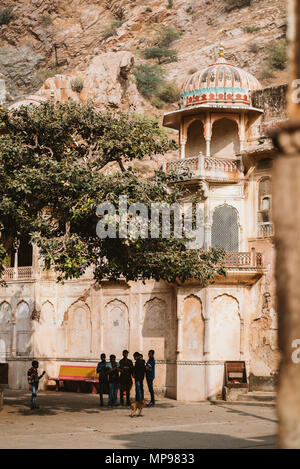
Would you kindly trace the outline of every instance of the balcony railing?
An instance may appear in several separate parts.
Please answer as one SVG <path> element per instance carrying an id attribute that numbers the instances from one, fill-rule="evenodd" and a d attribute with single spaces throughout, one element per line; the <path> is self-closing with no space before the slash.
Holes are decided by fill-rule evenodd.
<path id="1" fill-rule="evenodd" d="M 260 269 L 263 268 L 263 257 L 262 253 L 257 253 L 253 247 L 251 252 L 226 252 L 225 266 L 228 268 L 249 268 L 251 269 L 256 268 Z M 13 267 L 5 268 L 1 280 L 7 281 L 18 280 L 28 280 L 39 277 L 40 279 L 40 275 L 35 277 L 32 266 L 24 266 L 16 268 Z M 89 278 L 93 278 L 92 272 L 89 269 L 83 277 Z"/>
<path id="2" fill-rule="evenodd" d="M 218 179 L 222 179 L 230 177 L 236 178 L 241 172 L 241 161 L 238 159 L 232 159 L 209 157 L 204 157 L 201 153 L 199 156 L 191 157 L 167 162 L 163 167 L 163 168 L 167 174 L 171 171 L 183 172 L 187 171 L 191 172 L 193 177 L 202 177 L 209 176 Z"/>
<path id="3" fill-rule="evenodd" d="M 260 238 L 273 236 L 274 234 L 274 229 L 272 221 L 267 223 L 261 223 L 258 227 L 258 237 Z"/>
<path id="4" fill-rule="evenodd" d="M 226 252 L 225 266 L 231 268 L 229 267 L 244 268 L 263 268 L 263 257 L 262 253 L 257 253 L 253 247 L 251 252 Z"/>
<path id="5" fill-rule="evenodd" d="M 17 268 L 11 267 L 5 268 L 1 279 L 6 281 L 11 280 L 25 280 L 33 278 L 33 267 L 31 266 L 22 266 Z"/>

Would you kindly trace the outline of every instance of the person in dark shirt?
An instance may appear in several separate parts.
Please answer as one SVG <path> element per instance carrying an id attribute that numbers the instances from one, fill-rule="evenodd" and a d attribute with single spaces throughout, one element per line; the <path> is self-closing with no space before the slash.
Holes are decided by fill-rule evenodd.
<path id="1" fill-rule="evenodd" d="M 120 378 L 119 377 L 119 369 L 116 360 L 116 356 L 114 355 L 110 355 L 110 367 L 109 367 L 107 372 L 109 388 L 109 399 L 108 406 L 113 406 L 111 407 L 118 405 L 117 402 L 117 393 L 118 391 Z"/>
<path id="2" fill-rule="evenodd" d="M 123 350 L 122 355 L 123 353 L 123 357 L 119 363 L 119 368 L 121 373 L 120 378 L 120 404 L 124 406 L 124 392 L 126 392 L 126 405 L 129 406 L 131 405 L 130 398 L 130 392 L 132 385 L 132 377 L 134 369 L 132 360 L 128 359 L 129 352 L 127 350 Z"/>
<path id="3" fill-rule="evenodd" d="M 44 376 L 45 372 L 45 370 L 39 377 L 38 373 L 38 369 L 39 365 L 38 361 L 34 360 L 33 362 L 32 360 L 32 367 L 28 370 L 27 374 L 28 382 L 31 387 L 32 392 L 31 401 L 31 409 L 35 409 L 39 408 L 36 403 L 37 394 L 38 392 L 39 380 Z"/>
<path id="4" fill-rule="evenodd" d="M 149 391 L 151 397 L 151 401 L 149 402 L 148 407 L 154 406 L 155 402 L 154 394 L 153 383 L 155 376 L 155 367 L 154 350 L 149 350 L 148 355 L 148 360 L 146 364 L 146 378 Z"/>
<path id="5" fill-rule="evenodd" d="M 104 406 L 103 399 L 103 395 L 105 387 L 108 387 L 107 372 L 106 356 L 103 352 L 100 357 L 101 361 L 99 362 L 97 366 L 96 373 L 99 373 L 99 390 L 100 402 L 100 406 Z"/>
<path id="6" fill-rule="evenodd" d="M 135 352 L 133 356 L 135 360 L 134 373 L 135 382 L 136 400 L 137 401 L 139 402 L 144 400 L 144 395 L 143 382 L 145 374 L 145 362 L 146 361 L 141 358 L 141 354 L 139 352 Z"/>

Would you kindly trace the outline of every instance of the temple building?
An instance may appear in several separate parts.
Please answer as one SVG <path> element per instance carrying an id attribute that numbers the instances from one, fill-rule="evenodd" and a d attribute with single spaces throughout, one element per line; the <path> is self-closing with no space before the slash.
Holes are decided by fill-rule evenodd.
<path id="1" fill-rule="evenodd" d="M 222 396 L 224 383 L 224 365 L 226 361 L 245 361 L 250 389 L 269 389 L 275 384 L 279 355 L 277 343 L 277 324 L 274 276 L 274 256 L 271 185 L 271 168 L 275 150 L 271 141 L 266 135 L 268 128 L 285 119 L 285 86 L 262 89 L 257 79 L 248 72 L 226 62 L 222 47 L 218 60 L 213 64 L 189 76 L 183 85 L 178 109 L 164 114 L 163 125 L 179 132 L 179 158 L 164 163 L 164 171 L 188 169 L 190 175 L 184 181 L 192 194 L 197 194 L 202 213 L 202 247 L 221 246 L 226 250 L 226 277 L 218 277 L 215 283 L 203 289 L 196 280 L 177 285 L 162 281 L 103 283 L 95 286 L 90 271 L 78 279 L 57 283 L 53 271 L 43 271 L 35 248 L 23 238 L 19 245 L 12 246 L 12 266 L 6 268 L 4 275 L 7 287 L 0 287 L 0 363 L 8 363 L 9 386 L 13 388 L 27 388 L 26 371 L 33 357 L 39 360 L 48 377 L 57 376 L 61 365 L 96 365 L 101 352 L 114 353 L 120 358 L 123 348 L 128 349 L 131 355 L 137 350 L 147 356 L 148 349 L 154 349 L 157 362 L 155 385 L 156 391 L 172 398 L 189 401 L 205 400 Z"/>

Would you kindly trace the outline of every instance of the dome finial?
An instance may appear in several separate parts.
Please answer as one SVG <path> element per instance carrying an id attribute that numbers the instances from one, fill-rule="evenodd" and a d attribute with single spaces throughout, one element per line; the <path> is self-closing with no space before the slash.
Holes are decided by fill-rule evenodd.
<path id="1" fill-rule="evenodd" d="M 219 48 L 218 54 L 218 58 L 216 62 L 219 63 L 226 63 L 226 61 L 224 55 L 224 47 L 222 43 L 220 43 Z"/>

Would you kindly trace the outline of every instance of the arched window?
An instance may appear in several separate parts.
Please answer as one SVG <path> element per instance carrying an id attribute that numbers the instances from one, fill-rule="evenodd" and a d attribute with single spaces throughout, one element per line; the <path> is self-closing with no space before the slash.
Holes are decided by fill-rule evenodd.
<path id="1" fill-rule="evenodd" d="M 235 209 L 230 206 L 224 205 L 216 208 L 213 215 L 212 234 L 212 246 L 218 246 L 223 248 L 229 252 L 235 252 L 239 251 L 239 229 L 238 224 L 237 213 Z"/>
<path id="2" fill-rule="evenodd" d="M 271 223 L 271 182 L 269 177 L 265 177 L 259 181 L 258 196 L 258 205 L 259 209 L 258 216 L 258 223 Z"/>
<path id="3" fill-rule="evenodd" d="M 272 222 L 271 215 L 271 181 L 269 177 L 263 177 L 258 183 L 258 236 L 260 237 L 269 236 L 273 234 Z"/>

